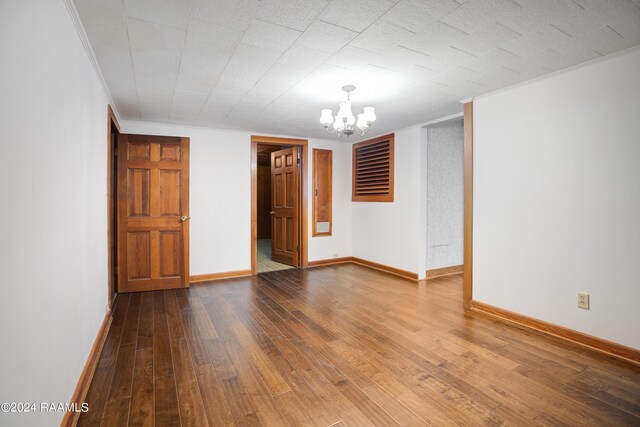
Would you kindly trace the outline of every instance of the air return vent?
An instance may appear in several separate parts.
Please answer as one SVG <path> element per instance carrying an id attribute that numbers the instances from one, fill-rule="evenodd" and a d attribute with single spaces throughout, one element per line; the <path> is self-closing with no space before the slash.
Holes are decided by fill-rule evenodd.
<path id="1" fill-rule="evenodd" d="M 370 202 L 393 202 L 394 186 L 394 134 L 390 134 L 370 140 L 361 142 L 353 145 L 353 175 L 352 179 L 353 187 L 353 201 Z"/>

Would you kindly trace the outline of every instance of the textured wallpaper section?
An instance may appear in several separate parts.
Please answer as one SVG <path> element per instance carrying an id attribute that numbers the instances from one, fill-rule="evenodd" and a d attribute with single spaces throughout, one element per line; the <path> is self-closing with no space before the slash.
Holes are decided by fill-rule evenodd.
<path id="1" fill-rule="evenodd" d="M 427 270 L 463 264 L 463 123 L 462 119 L 431 126 L 427 128 Z"/>

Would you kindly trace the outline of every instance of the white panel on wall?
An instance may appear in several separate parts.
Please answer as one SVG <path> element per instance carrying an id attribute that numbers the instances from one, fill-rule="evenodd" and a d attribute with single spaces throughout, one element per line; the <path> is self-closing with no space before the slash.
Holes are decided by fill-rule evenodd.
<path id="1" fill-rule="evenodd" d="M 640 255 L 640 111 L 640 50 L 636 49 L 625 54 L 608 58 L 547 78 L 474 99 L 474 229 L 473 255 L 474 299 L 635 348 L 640 350 L 640 310 L 635 306 L 640 297 L 637 264 Z M 585 292 L 591 295 L 591 310 L 577 309 L 577 292 Z"/>
<path id="2" fill-rule="evenodd" d="M 427 269 L 433 269 L 463 264 L 463 126 L 463 122 L 460 118 L 453 121 L 432 125 L 427 128 Z"/>
<path id="3" fill-rule="evenodd" d="M 69 402 L 104 318 L 107 301 L 107 208 L 106 197 L 107 107 L 108 99 L 82 45 L 63 1 L 13 1 L 0 4 L 0 55 L 7 59 L 0 70 L 0 119 L 3 135 L 1 141 L 3 165 L 0 169 L 0 275 L 2 282 L 0 301 L 0 402 Z M 0 413 L 0 425 L 23 426 L 60 425 L 64 412 L 37 412 L 33 413 Z"/>

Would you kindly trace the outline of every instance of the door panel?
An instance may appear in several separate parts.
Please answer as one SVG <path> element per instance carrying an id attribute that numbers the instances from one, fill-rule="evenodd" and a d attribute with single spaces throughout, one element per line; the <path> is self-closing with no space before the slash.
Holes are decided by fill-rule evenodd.
<path id="1" fill-rule="evenodd" d="M 164 231 L 159 232 L 160 240 L 160 277 L 164 278 L 171 277 L 177 277 L 181 276 L 181 265 L 180 258 L 174 256 L 175 253 L 179 253 L 182 245 L 181 242 L 181 233 L 178 231 Z"/>
<path id="2" fill-rule="evenodd" d="M 160 207 L 159 216 L 180 216 L 180 181 L 181 171 L 177 170 L 161 170 L 159 175 Z"/>
<path id="3" fill-rule="evenodd" d="M 130 280 L 141 279 L 150 279 L 151 266 L 150 263 L 150 232 L 132 232 L 127 234 L 127 252 L 129 269 L 128 270 L 128 277 Z"/>
<path id="4" fill-rule="evenodd" d="M 189 162 L 189 138 L 166 137 L 137 135 L 121 135 L 118 151 L 118 292 L 148 291 L 188 286 L 188 244 L 189 222 L 181 219 L 189 216 L 188 186 Z"/>
<path id="5" fill-rule="evenodd" d="M 150 202 L 149 198 L 150 184 L 150 171 L 147 169 L 129 169 L 127 175 L 128 199 L 128 216 L 150 216 Z"/>
<path id="6" fill-rule="evenodd" d="M 274 261 L 294 266 L 299 266 L 298 232 L 299 228 L 300 198 L 298 158 L 298 146 L 271 153 L 272 211 L 272 257 Z"/>

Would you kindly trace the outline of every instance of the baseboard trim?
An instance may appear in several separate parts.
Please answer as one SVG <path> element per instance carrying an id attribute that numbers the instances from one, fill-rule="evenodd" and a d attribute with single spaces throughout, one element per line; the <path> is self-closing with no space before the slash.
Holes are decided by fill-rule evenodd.
<path id="1" fill-rule="evenodd" d="M 353 257 L 339 257 L 341 258 L 321 259 L 322 260 L 309 261 L 308 266 L 309 267 L 315 267 L 333 265 L 337 264 L 350 263 L 353 261 Z"/>
<path id="2" fill-rule="evenodd" d="M 355 264 L 380 271 L 414 282 L 418 282 L 418 274 L 408 271 L 367 260 L 355 257 L 340 257 L 342 258 L 323 259 L 309 262 L 309 268 L 339 264 L 350 263 Z"/>
<path id="3" fill-rule="evenodd" d="M 439 277 L 457 274 L 463 273 L 463 265 L 455 265 L 453 266 L 445 267 L 428 270 L 426 270 L 426 279 L 431 279 Z"/>
<path id="4" fill-rule="evenodd" d="M 99 360 L 100 355 L 113 319 L 111 309 L 109 309 L 106 314 L 103 320 L 85 365 L 78 381 L 70 402 L 74 406 L 80 408 L 85 399 Z M 69 427 L 76 426 L 79 418 L 80 412 L 72 411 L 66 411 L 60 426 Z"/>
<path id="5" fill-rule="evenodd" d="M 557 325 L 516 313 L 484 303 L 473 300 L 471 302 L 471 311 L 483 314 L 513 325 L 565 340 L 627 362 L 640 366 L 640 351 L 626 346 Z"/>
<path id="6" fill-rule="evenodd" d="M 360 265 L 384 272 L 409 280 L 413 282 L 418 282 L 418 274 L 412 272 L 381 264 L 367 260 L 355 257 L 352 257 L 351 262 Z"/>
<path id="7" fill-rule="evenodd" d="M 224 279 L 242 277 L 251 276 L 251 270 L 239 270 L 237 271 L 232 271 L 216 273 L 197 275 L 190 276 L 190 283 L 197 283 Z"/>

